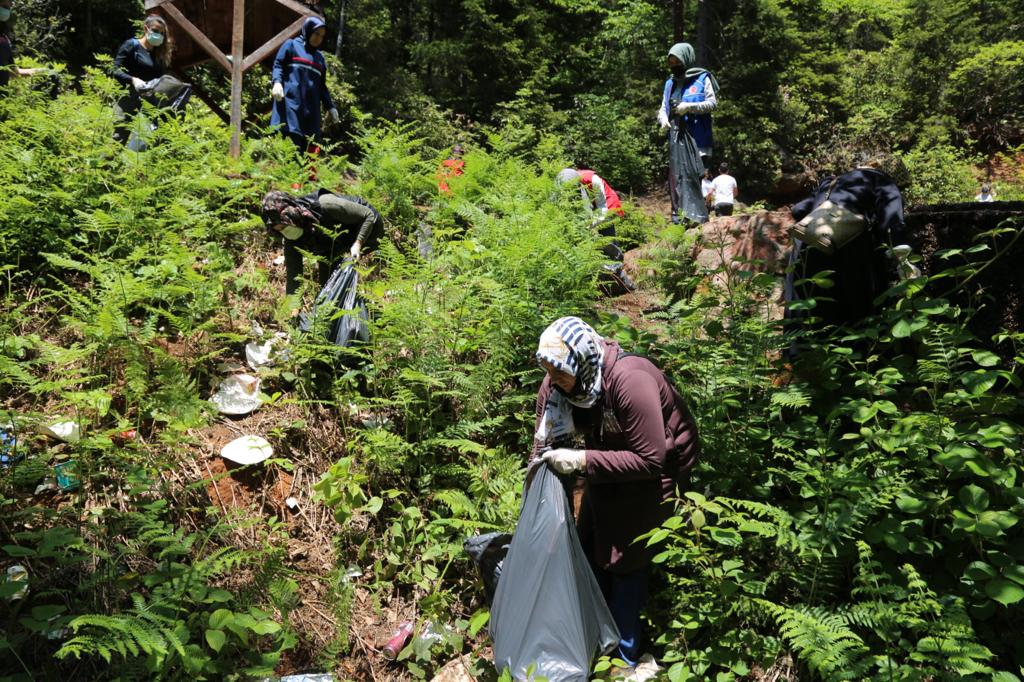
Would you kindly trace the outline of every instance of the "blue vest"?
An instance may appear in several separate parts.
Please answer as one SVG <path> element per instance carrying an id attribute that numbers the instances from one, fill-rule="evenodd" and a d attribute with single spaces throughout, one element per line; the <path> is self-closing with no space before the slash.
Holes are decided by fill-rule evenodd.
<path id="1" fill-rule="evenodd" d="M 672 78 L 672 100 L 679 102 L 705 102 L 705 88 L 709 75 L 706 71 L 697 76 L 687 79 L 681 79 L 678 83 Z M 687 131 L 694 139 L 699 148 L 709 148 L 713 146 L 712 117 L 709 113 L 700 115 L 688 114 L 683 117 Z"/>

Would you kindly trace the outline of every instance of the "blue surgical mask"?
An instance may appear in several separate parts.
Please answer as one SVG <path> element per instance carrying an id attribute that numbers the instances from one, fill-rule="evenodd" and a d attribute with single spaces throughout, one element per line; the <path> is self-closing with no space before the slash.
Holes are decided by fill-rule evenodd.
<path id="1" fill-rule="evenodd" d="M 6 22 L 10 19 L 11 13 L 11 8 L 0 8 L 0 22 Z"/>
<path id="2" fill-rule="evenodd" d="M 147 33 L 146 39 L 149 45 L 156 47 L 161 46 L 164 42 L 164 36 L 162 33 L 155 31 L 151 31 Z"/>

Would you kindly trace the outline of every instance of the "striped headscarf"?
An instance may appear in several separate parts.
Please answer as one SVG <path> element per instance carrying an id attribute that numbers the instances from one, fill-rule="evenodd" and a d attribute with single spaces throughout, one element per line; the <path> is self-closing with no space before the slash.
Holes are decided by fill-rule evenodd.
<path id="1" fill-rule="evenodd" d="M 320 217 L 314 208 L 315 204 L 306 197 L 298 197 L 286 192 L 278 191 L 270 191 L 265 196 L 262 202 L 261 218 L 268 227 L 279 224 L 288 225 L 303 228 L 311 228 L 318 224 Z"/>
<path id="2" fill-rule="evenodd" d="M 534 437 L 544 445 L 549 445 L 563 438 L 572 436 L 575 432 L 572 414 L 572 407 L 590 408 L 596 404 L 601 394 L 604 350 L 603 339 L 594 329 L 577 317 L 562 317 L 553 323 L 541 334 L 536 356 L 538 363 L 545 361 L 557 369 L 576 377 L 576 384 L 568 396 L 556 388 L 550 393 L 543 418 Z"/>

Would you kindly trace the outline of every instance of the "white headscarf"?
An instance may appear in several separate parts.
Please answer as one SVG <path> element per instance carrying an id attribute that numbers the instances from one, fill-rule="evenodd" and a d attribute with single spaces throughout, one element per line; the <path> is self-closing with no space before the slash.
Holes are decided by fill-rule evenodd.
<path id="1" fill-rule="evenodd" d="M 596 404 L 601 394 L 604 350 L 603 339 L 594 329 L 577 317 L 562 317 L 552 323 L 541 335 L 536 355 L 538 362 L 544 361 L 576 378 L 576 383 L 571 394 L 565 394 L 553 386 L 546 405 L 544 414 L 534 438 L 544 446 L 576 434 L 572 414 L 572 407 L 590 408 Z"/>

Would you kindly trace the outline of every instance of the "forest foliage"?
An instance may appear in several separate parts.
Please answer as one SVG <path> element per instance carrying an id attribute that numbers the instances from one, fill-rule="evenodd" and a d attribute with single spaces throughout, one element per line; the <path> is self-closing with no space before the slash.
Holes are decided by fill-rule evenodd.
<path id="1" fill-rule="evenodd" d="M 260 336 L 251 325 L 290 330 L 300 299 L 288 299 L 267 255 L 279 246 L 261 229 L 256 208 L 264 190 L 310 182 L 288 141 L 253 131 L 237 161 L 226 157 L 228 130 L 196 104 L 185 119 L 161 124 L 147 153 L 128 153 L 111 139 L 115 85 L 62 33 L 25 20 L 19 51 L 65 58 L 80 79 L 14 80 L 0 103 L 0 251 L 5 283 L 0 310 L 0 422 L 10 422 L 26 458 L 0 470 L 0 567 L 25 566 L 28 581 L 0 580 L 0 675 L 5 679 L 247 679 L 271 674 L 303 651 L 307 667 L 322 669 L 359 654 L 347 633 L 356 585 L 378 609 L 391 601 L 413 605 L 421 626 L 395 666 L 421 680 L 464 651 L 481 671 L 487 610 L 461 541 L 475 532 L 511 529 L 516 517 L 540 374 L 531 355 L 540 331 L 560 314 L 579 314 L 629 349 L 655 356 L 676 380 L 698 419 L 706 453 L 671 519 L 645 539 L 659 546 L 660 581 L 648 613 L 653 644 L 670 680 L 732 680 L 789 667 L 794 679 L 1019 680 L 1024 657 L 1018 638 L 1024 590 L 1021 368 L 1024 338 L 1006 331 L 979 339 L 966 324 L 983 299 L 953 304 L 944 284 L 986 265 L 1021 226 L 978 235 L 962 264 L 890 290 L 883 312 L 844 333 L 827 336 L 788 368 L 778 358 L 791 339 L 764 314 L 773 278 L 730 266 L 717 290 L 689 258 L 692 235 L 631 211 L 623 230 L 637 243 L 658 239 L 644 286 L 659 286 L 669 298 L 646 329 L 600 307 L 596 240 L 568 196 L 552 198 L 552 175 L 569 162 L 592 164 L 621 186 L 642 189 L 660 172 L 660 137 L 652 119 L 672 27 L 666 4 L 642 2 L 415 2 L 351 1 L 341 61 L 332 61 L 332 82 L 347 95 L 351 129 L 318 164 L 319 183 L 367 197 L 387 218 L 387 237 L 366 281 L 374 343 L 343 355 L 313 339 L 296 336 L 286 364 L 267 375 L 264 389 L 270 441 L 283 453 L 266 466 L 316 470 L 318 501 L 334 518 L 328 606 L 339 638 L 316 652 L 295 621 L 309 578 L 289 557 L 287 524 L 274 515 L 232 516 L 186 473 L 201 455 L 198 434 L 217 420 L 208 398 L 218 364 Z M 1021 78 L 1020 6 L 970 1 L 728 0 L 706 4 L 710 60 L 724 87 L 717 125 L 724 154 L 753 187 L 769 188 L 786 164 L 841 168 L 856 150 L 881 147 L 897 151 L 911 172 L 910 197 L 921 202 L 963 198 L 974 187 L 968 164 L 975 153 L 1014 152 Z M 42 0 L 25 4 L 26 13 L 81 30 L 85 8 L 114 26 L 125 18 L 118 3 L 95 1 L 57 9 Z M 468 145 L 466 172 L 438 194 L 435 168 L 456 140 Z M 55 496 L 33 494 L 54 465 L 74 461 L 80 488 Z M 84 436 L 74 445 L 46 441 L 33 430 L 61 416 L 77 422 Z M 320 421 L 341 425 L 341 447 L 302 435 Z M 246 101 L 256 111 L 267 103 L 254 77 Z M 431 258 L 417 248 L 425 226 L 433 236 Z M 112 438 L 128 428 L 145 437 L 122 445 Z"/>

